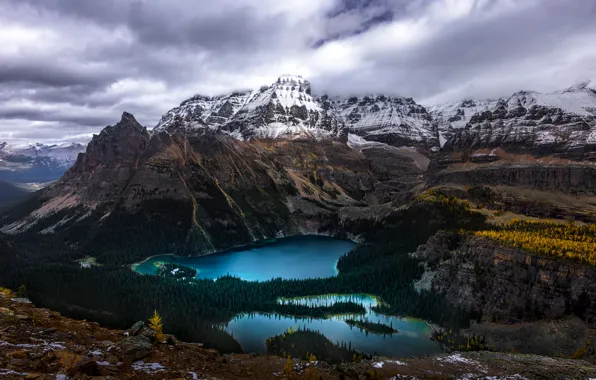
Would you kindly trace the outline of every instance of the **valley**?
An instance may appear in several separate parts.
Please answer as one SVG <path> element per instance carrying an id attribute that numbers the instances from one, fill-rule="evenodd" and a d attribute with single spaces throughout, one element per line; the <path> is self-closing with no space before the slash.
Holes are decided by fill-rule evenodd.
<path id="1" fill-rule="evenodd" d="M 591 101 L 596 95 L 586 86 L 554 94 L 517 93 L 502 101 L 427 109 L 408 98 L 378 96 L 338 99 L 311 96 L 309 82 L 298 76 L 282 76 L 277 82 L 256 90 L 217 97 L 194 96 L 165 114 L 152 131 L 125 112 L 119 122 L 94 136 L 84 152 L 60 179 L 0 215 L 0 285 L 15 289 L 24 286 L 32 302 L 75 318 L 95 321 L 112 328 L 125 329 L 159 311 L 167 334 L 226 353 L 284 354 L 306 355 L 308 346 L 329 347 L 328 360 L 345 360 L 350 357 L 437 355 L 440 351 L 512 351 L 593 360 L 595 351 L 589 335 L 575 341 L 548 331 L 549 350 L 505 336 L 504 327 L 544 332 L 544 323 L 568 325 L 587 332 L 596 327 L 595 273 L 593 260 L 596 172 L 592 134 L 596 123 L 591 107 L 570 107 L 576 99 Z M 439 340 L 447 335 L 452 343 Z"/>

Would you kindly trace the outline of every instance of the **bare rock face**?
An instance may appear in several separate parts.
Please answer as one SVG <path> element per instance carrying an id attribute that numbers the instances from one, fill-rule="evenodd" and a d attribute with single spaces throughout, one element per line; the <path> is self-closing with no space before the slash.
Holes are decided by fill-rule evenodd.
<path id="1" fill-rule="evenodd" d="M 458 170 L 446 170 L 431 174 L 429 178 L 429 184 L 453 183 L 471 186 L 485 186 L 495 185 L 516 186 L 556 192 L 561 192 L 582 195 L 592 195 L 596 193 L 596 166 L 575 164 L 559 165 L 547 165 L 531 164 L 527 165 L 517 164 L 514 165 L 483 166 Z"/>
<path id="2" fill-rule="evenodd" d="M 431 288 L 439 292 L 444 292 L 451 302 L 461 307 L 482 314 L 482 320 L 507 323 L 559 317 L 568 314 L 576 314 L 593 326 L 596 322 L 596 269 L 585 265 L 546 258 L 530 254 L 520 250 L 506 247 L 482 238 L 440 232 L 419 248 L 414 255 L 427 262 L 427 278 L 431 278 Z"/>
<path id="3" fill-rule="evenodd" d="M 28 206 L 9 212 L 0 223 L 2 231 L 9 234 L 28 233 L 54 234 L 68 231 L 73 226 L 90 225 L 95 237 L 106 233 L 105 239 L 117 241 L 116 235 L 126 239 L 134 239 L 133 234 L 150 228 L 160 232 L 153 237 L 160 242 L 170 242 L 163 249 L 201 253 L 207 253 L 268 238 L 308 233 L 342 235 L 349 231 L 345 220 L 340 223 L 337 211 L 343 207 L 366 207 L 369 203 L 390 202 L 395 193 L 406 192 L 421 183 L 420 175 L 425 170 L 420 157 L 407 150 L 387 151 L 378 144 L 373 148 L 354 149 L 340 139 L 253 139 L 242 141 L 224 133 L 207 129 L 195 130 L 192 123 L 177 117 L 171 126 L 176 132 L 156 131 L 150 134 L 129 114 L 125 113 L 118 124 L 106 128 L 92 140 L 85 154 L 80 155 L 75 165 L 58 182 L 38 193 Z M 380 182 L 392 182 L 388 187 L 379 186 Z M 163 232 L 171 227 L 171 233 Z"/>
<path id="4" fill-rule="evenodd" d="M 521 91 L 509 97 L 496 100 L 469 101 L 453 104 L 431 107 L 430 111 L 438 130 L 441 140 L 441 149 L 436 165 L 440 168 L 455 164 L 469 162 L 482 162 L 515 159 L 510 155 L 529 156 L 540 159 L 553 159 L 592 163 L 596 161 L 596 91 L 590 88 L 590 83 L 586 82 L 565 90 L 546 94 L 530 91 Z M 518 156 L 517 161 L 525 159 Z"/>

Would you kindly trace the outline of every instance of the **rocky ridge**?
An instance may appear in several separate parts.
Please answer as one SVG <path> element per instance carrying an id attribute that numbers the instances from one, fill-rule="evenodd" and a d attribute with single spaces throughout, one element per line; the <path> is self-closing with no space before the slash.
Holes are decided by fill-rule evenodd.
<path id="1" fill-rule="evenodd" d="M 464 309 L 479 313 L 484 321 L 507 323 L 555 318 L 572 313 L 581 317 L 589 324 L 596 322 L 596 301 L 592 296 L 596 291 L 596 269 L 590 266 L 534 255 L 519 249 L 506 247 L 484 238 L 445 232 L 439 232 L 425 244 L 420 246 L 414 255 L 425 262 L 427 270 L 421 283 L 435 291 L 445 293 L 450 301 Z"/>
<path id="2" fill-rule="evenodd" d="M 539 158 L 554 157 L 565 160 L 596 162 L 596 90 L 590 88 L 590 82 L 585 82 L 562 91 L 544 94 L 532 91 L 520 91 L 508 97 L 492 100 L 467 100 L 463 102 L 430 107 L 429 112 L 435 121 L 441 142 L 441 152 L 438 158 L 438 166 L 443 167 L 456 163 L 468 162 L 477 163 L 496 161 L 507 158 L 505 153 L 520 155 L 527 155 Z"/>
<path id="3" fill-rule="evenodd" d="M 219 131 L 239 139 L 262 138 L 340 138 L 349 132 L 377 141 L 384 142 L 394 146 L 417 146 L 427 150 L 437 150 L 438 142 L 430 117 L 424 107 L 417 104 L 410 98 L 381 96 L 351 97 L 347 99 L 311 96 L 311 87 L 309 82 L 300 76 L 294 75 L 284 75 L 270 86 L 265 86 L 255 90 L 213 97 L 198 95 L 187 100 L 165 114 L 155 128 L 156 131 L 175 131 L 180 124 L 175 122 L 182 120 L 190 124 L 190 130 L 207 129 Z"/>

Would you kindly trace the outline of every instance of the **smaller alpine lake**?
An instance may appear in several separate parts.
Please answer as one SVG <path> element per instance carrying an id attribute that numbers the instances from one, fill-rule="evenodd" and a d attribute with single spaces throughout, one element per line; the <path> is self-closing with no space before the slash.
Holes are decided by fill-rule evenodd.
<path id="1" fill-rule="evenodd" d="M 239 314 L 229 322 L 220 326 L 240 344 L 244 352 L 267 352 L 267 338 L 281 334 L 290 329 L 317 331 L 334 343 L 341 344 L 363 353 L 399 357 L 433 354 L 441 351 L 440 345 L 430 339 L 428 324 L 423 320 L 378 314 L 374 308 L 382 302 L 370 294 L 336 294 L 332 295 L 319 295 L 289 299 L 278 298 L 277 303 L 281 305 L 295 305 L 313 308 L 349 303 L 361 306 L 361 312 L 336 315 L 328 315 L 323 318 L 304 317 L 260 312 Z M 160 267 L 166 264 L 196 269 L 196 278 L 216 280 L 223 276 L 230 275 L 248 281 L 267 281 L 273 279 L 307 279 L 338 276 L 337 263 L 340 257 L 350 251 L 356 244 L 350 241 L 318 236 L 302 236 L 274 240 L 236 250 L 196 257 L 181 257 L 173 255 L 153 256 L 140 263 L 133 265 L 132 269 L 138 273 L 149 275 L 158 274 Z M 318 294 L 314 288 L 312 294 Z"/>
<path id="2" fill-rule="evenodd" d="M 289 328 L 301 328 L 320 332 L 331 341 L 335 343 L 343 343 L 358 351 L 370 354 L 397 357 L 417 356 L 441 352 L 440 346 L 429 338 L 429 325 L 424 321 L 419 319 L 390 316 L 379 314 L 372 310 L 379 303 L 374 297 L 362 294 L 353 295 L 327 295 L 306 297 L 291 299 L 279 299 L 278 303 L 287 303 L 310 306 L 328 306 L 338 302 L 352 302 L 362 305 L 366 310 L 366 314 L 346 314 L 328 317 L 324 319 L 312 318 L 303 318 L 274 314 L 255 313 L 239 315 L 225 326 L 225 330 L 233 336 L 246 352 L 266 352 L 266 338 L 284 333 Z M 354 325 L 354 322 L 364 322 L 395 331 L 391 333 L 379 332 L 358 324 Z"/>

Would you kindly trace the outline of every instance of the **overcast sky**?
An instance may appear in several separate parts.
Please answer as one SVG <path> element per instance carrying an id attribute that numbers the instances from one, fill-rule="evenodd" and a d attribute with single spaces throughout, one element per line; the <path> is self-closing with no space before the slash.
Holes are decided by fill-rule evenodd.
<path id="1" fill-rule="evenodd" d="M 142 124 L 152 129 L 163 113 L 196 93 L 211 95 L 270 84 L 282 73 L 301 74 L 311 81 L 314 93 L 341 95 L 380 93 L 410 96 L 422 104 L 455 101 L 471 97 L 500 97 L 522 89 L 548 91 L 563 88 L 587 79 L 596 79 L 596 4 L 593 0 L 133 0 L 0 0 L 0 141 L 18 142 L 71 140 L 84 141 L 107 125 L 116 123 L 124 110 L 132 112 Z"/>

